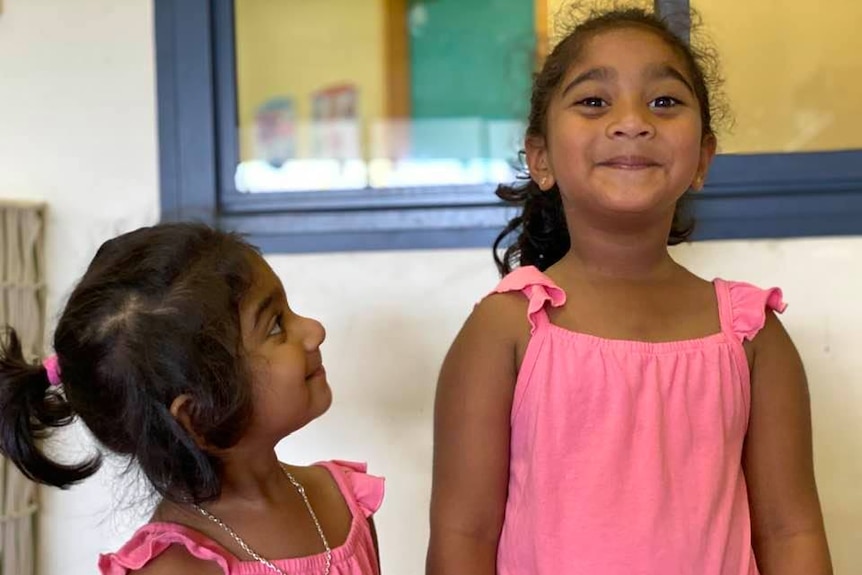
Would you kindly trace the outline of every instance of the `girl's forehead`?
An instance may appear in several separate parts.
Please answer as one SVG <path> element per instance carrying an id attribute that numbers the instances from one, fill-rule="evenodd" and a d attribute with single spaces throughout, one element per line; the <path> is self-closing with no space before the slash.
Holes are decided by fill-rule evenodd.
<path id="1" fill-rule="evenodd" d="M 280 279 L 269 267 L 264 270 L 261 270 L 261 274 L 255 282 L 264 293 L 283 292 L 283 286 Z"/>
<path id="2" fill-rule="evenodd" d="M 251 281 L 244 298 L 245 304 L 271 296 L 275 292 L 282 292 L 282 282 L 269 265 L 260 255 L 254 254 L 251 258 Z"/>
<path id="3" fill-rule="evenodd" d="M 581 49 L 569 66 L 569 75 L 575 69 L 587 67 L 606 67 L 613 68 L 646 66 L 661 63 L 666 63 L 685 68 L 685 61 L 674 46 L 656 32 L 640 26 L 632 25 L 595 32 L 583 42 Z"/>

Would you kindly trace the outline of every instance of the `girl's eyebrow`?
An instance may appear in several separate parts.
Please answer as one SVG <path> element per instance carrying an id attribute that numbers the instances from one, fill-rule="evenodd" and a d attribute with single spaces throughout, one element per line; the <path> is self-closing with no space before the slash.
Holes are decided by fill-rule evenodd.
<path id="1" fill-rule="evenodd" d="M 606 81 L 615 78 L 617 74 L 615 70 L 607 67 L 597 67 L 588 70 L 578 75 L 563 89 L 562 94 L 563 97 L 571 90 L 580 84 L 589 81 Z"/>
<path id="2" fill-rule="evenodd" d="M 649 66 L 646 70 L 644 74 L 647 80 L 653 81 L 657 80 L 672 79 L 677 80 L 685 85 L 691 94 L 695 95 L 695 90 L 685 75 L 670 64 L 664 63 Z"/>
<path id="3" fill-rule="evenodd" d="M 254 327 L 257 328 L 260 322 L 261 318 L 263 314 L 268 308 L 272 306 L 277 296 L 277 290 L 275 290 L 260 301 L 257 307 L 255 312 Z"/>
<path id="4" fill-rule="evenodd" d="M 694 88 L 684 74 L 670 64 L 664 63 L 650 65 L 644 73 L 645 78 L 650 81 L 669 79 L 677 80 L 685 85 L 691 94 L 695 94 Z M 585 71 L 574 78 L 564 89 L 562 93 L 563 98 L 570 91 L 577 86 L 588 81 L 607 81 L 612 80 L 617 77 L 617 73 L 614 69 L 607 67 L 597 67 Z"/>

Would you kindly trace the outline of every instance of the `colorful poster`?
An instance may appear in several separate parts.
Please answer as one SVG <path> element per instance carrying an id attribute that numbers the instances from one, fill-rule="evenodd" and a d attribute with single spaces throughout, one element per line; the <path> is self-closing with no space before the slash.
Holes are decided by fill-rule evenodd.
<path id="1" fill-rule="evenodd" d="M 352 83 L 327 87 L 312 94 L 312 158 L 346 160 L 362 158 L 360 121 L 358 115 L 358 89 Z"/>

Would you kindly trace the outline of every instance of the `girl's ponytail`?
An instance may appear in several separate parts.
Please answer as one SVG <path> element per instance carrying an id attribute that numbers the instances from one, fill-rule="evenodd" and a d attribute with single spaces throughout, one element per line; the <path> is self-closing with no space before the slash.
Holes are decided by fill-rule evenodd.
<path id="1" fill-rule="evenodd" d="M 52 428 L 62 427 L 72 422 L 75 415 L 71 406 L 64 396 L 51 381 L 46 366 L 29 364 L 24 357 L 20 341 L 14 329 L 8 329 L 4 337 L 0 333 L 0 452 L 17 466 L 25 476 L 37 482 L 63 488 L 67 487 L 94 474 L 100 466 L 102 457 L 96 456 L 79 464 L 67 465 L 57 463 L 48 458 L 40 449 L 39 442 L 48 436 Z"/>

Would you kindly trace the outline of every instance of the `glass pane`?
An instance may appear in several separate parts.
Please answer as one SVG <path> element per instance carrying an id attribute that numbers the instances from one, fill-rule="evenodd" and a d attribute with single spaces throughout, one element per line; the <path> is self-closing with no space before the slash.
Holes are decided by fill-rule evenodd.
<path id="1" fill-rule="evenodd" d="M 862 21 L 862 3 L 858 0 L 832 0 L 822 3 L 805 0 L 759 0 L 746 2 L 722 0 L 693 0 L 692 5 L 703 17 L 706 31 L 717 46 L 726 80 L 726 90 L 735 123 L 732 133 L 723 135 L 721 142 L 722 151 L 731 153 L 804 152 L 862 148 L 862 117 L 858 108 L 862 100 L 862 38 L 857 29 Z"/>
<path id="2" fill-rule="evenodd" d="M 495 183 L 513 180 L 524 128 L 537 32 L 542 35 L 548 19 L 528 0 L 235 0 L 238 114 L 240 146 L 235 182 L 240 192 L 376 188 Z"/>

